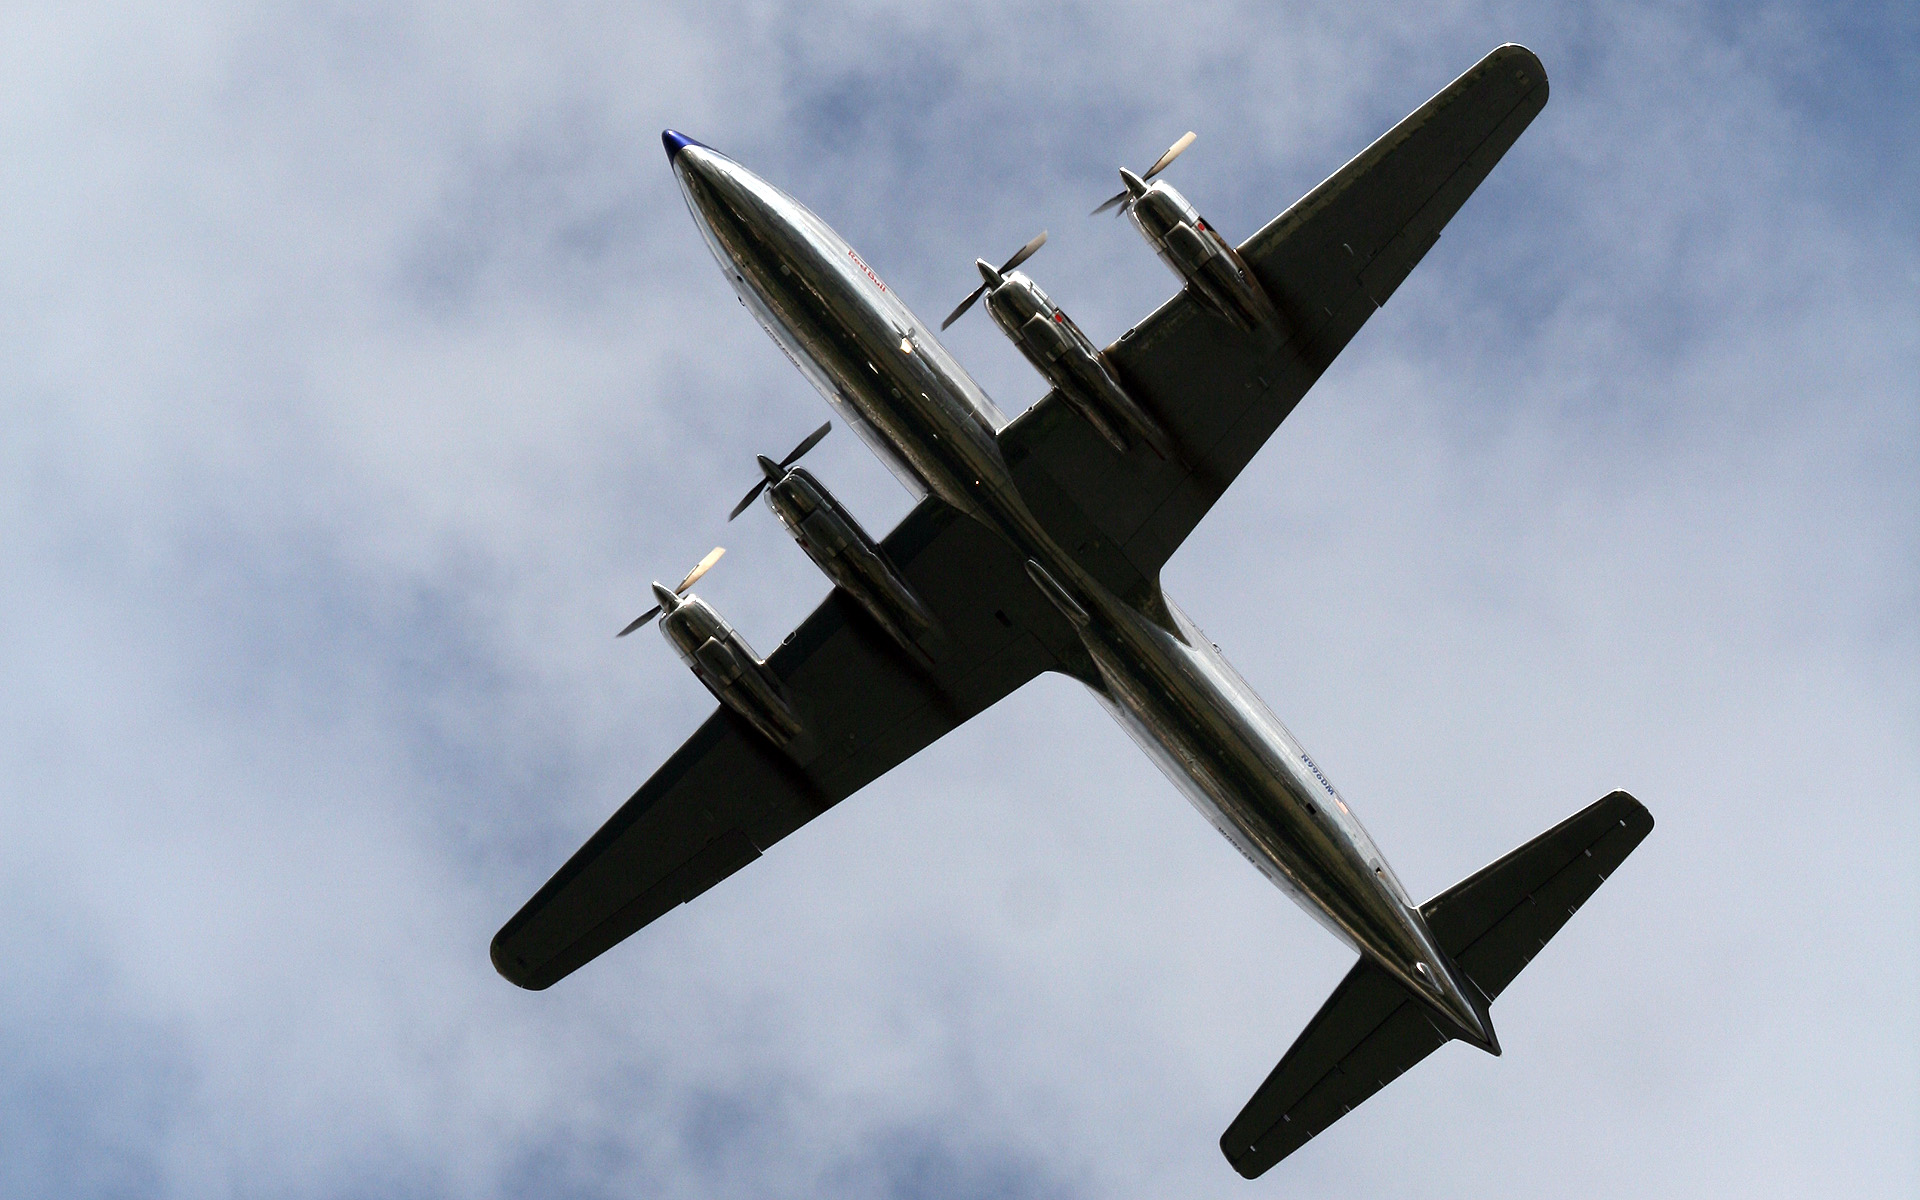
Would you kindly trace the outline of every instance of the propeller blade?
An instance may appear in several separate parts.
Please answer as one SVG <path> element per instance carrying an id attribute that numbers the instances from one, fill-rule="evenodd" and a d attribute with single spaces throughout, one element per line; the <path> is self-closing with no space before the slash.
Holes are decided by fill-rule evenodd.
<path id="1" fill-rule="evenodd" d="M 673 595 L 683 594 L 721 559 L 725 552 L 724 547 L 715 547 L 698 563 L 676 587 L 670 596 L 658 582 L 653 585 L 654 592 L 663 602 L 672 600 Z M 662 602 L 644 613 L 619 632 L 615 637 L 623 638 L 661 614 L 666 604 Z"/>
<path id="2" fill-rule="evenodd" d="M 1189 131 L 1180 138 L 1142 175 L 1142 179 L 1150 179 L 1167 167 L 1197 139 L 1196 132 Z"/>
<path id="3" fill-rule="evenodd" d="M 623 638 L 632 632 L 646 624 L 659 615 L 662 610 L 661 606 L 657 605 L 637 618 L 617 634 L 616 638 Z"/>
<path id="4" fill-rule="evenodd" d="M 1124 189 L 1108 199 L 1091 212 L 1089 216 L 1096 216 L 1117 206 L 1128 200 L 1130 194 Z"/>
<path id="5" fill-rule="evenodd" d="M 753 485 L 748 492 L 729 514 L 728 521 L 732 521 L 748 508 L 770 482 L 775 482 L 786 469 L 802 457 L 830 433 L 832 426 L 829 420 L 804 439 L 778 464 L 774 464 L 762 455 L 759 459 L 765 477 Z"/>
<path id="6" fill-rule="evenodd" d="M 724 547 L 715 547 L 687 575 L 674 589 L 675 594 L 683 594 L 718 562 L 725 553 Z"/>
<path id="7" fill-rule="evenodd" d="M 732 510 L 727 518 L 729 522 L 736 518 L 750 506 L 761 493 L 767 485 L 767 481 L 763 479 L 754 484 L 743 498 Z"/>
<path id="8" fill-rule="evenodd" d="M 983 294 L 987 285 L 983 283 L 972 292 L 943 320 L 941 327 L 943 331 L 949 327 L 974 305 Z"/>
<path id="9" fill-rule="evenodd" d="M 800 442 L 778 465 L 782 469 L 789 467 L 809 451 L 831 432 L 831 421 L 825 423 Z"/>
<path id="10" fill-rule="evenodd" d="M 1000 272 L 1004 274 L 1013 270 L 1023 263 L 1047 242 L 1047 233 L 1044 229 L 1039 235 L 1029 241 L 1000 268 Z"/>

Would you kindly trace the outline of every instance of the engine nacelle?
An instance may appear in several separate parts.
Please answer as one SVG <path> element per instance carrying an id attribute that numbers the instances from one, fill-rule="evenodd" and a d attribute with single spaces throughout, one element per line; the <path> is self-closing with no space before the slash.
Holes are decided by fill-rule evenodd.
<path id="1" fill-rule="evenodd" d="M 943 656 L 948 644 L 937 618 L 864 529 L 809 471 L 798 467 L 782 472 L 778 465 L 763 457 L 758 461 L 769 480 L 766 502 L 813 562 L 845 593 L 854 599 L 901 648 L 928 665 Z"/>
<path id="2" fill-rule="evenodd" d="M 1130 194 L 1127 213 L 1159 257 L 1221 315 L 1251 333 L 1263 328 L 1283 337 L 1285 332 L 1273 301 L 1230 243 L 1202 219 L 1187 199 L 1163 179 L 1149 185 L 1125 169 L 1120 172 Z"/>
<path id="3" fill-rule="evenodd" d="M 1029 277 L 1016 270 L 1003 275 L 983 261 L 977 263 L 987 283 L 985 301 L 989 314 L 1034 366 L 1112 447 L 1124 453 L 1135 440 L 1144 443 L 1163 459 L 1172 455 L 1172 442 L 1163 426 L 1133 399 L 1111 371 L 1104 356 L 1078 326 Z"/>
<path id="4" fill-rule="evenodd" d="M 748 644 L 710 605 L 691 594 L 681 598 L 657 583 L 653 589 L 662 607 L 660 629 L 675 651 L 715 697 L 803 765 L 817 755 L 818 749 L 796 712 L 786 688 Z"/>

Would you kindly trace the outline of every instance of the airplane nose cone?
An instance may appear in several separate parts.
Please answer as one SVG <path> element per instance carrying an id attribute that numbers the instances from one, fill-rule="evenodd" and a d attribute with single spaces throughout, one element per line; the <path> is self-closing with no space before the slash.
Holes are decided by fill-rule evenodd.
<path id="1" fill-rule="evenodd" d="M 707 148 L 704 144 L 681 133 L 671 129 L 663 130 L 662 139 L 670 164 L 675 160 L 680 152 L 689 146 Z"/>

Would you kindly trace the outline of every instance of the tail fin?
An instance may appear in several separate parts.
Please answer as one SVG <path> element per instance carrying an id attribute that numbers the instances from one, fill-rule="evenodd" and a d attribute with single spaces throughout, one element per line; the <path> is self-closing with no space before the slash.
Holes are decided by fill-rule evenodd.
<path id="1" fill-rule="evenodd" d="M 1222 1150 L 1240 1175 L 1257 1177 L 1448 1040 L 1429 1020 L 1422 1005 L 1369 959 L 1360 959 L 1220 1139 Z M 1652 829 L 1654 822 L 1645 808 L 1629 794 L 1617 790 L 1422 906 L 1423 916 L 1442 947 L 1491 1002 Z"/>

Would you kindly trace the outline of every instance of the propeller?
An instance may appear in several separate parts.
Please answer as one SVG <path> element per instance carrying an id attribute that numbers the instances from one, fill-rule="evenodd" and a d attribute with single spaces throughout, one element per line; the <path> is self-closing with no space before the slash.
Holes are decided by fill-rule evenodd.
<path id="1" fill-rule="evenodd" d="M 1142 185 L 1167 167 L 1196 140 L 1197 134 L 1190 130 L 1173 143 L 1164 154 L 1140 176 L 1132 176 L 1130 172 L 1122 168 L 1121 175 L 1126 187 L 1096 208 L 1090 215 L 1097 215 L 1117 205 L 1125 205 L 1140 195 Z"/>
<path id="2" fill-rule="evenodd" d="M 663 611 L 667 604 L 686 592 L 718 562 L 725 553 L 724 547 L 714 547 L 670 592 L 657 583 L 653 585 L 654 592 L 661 602 L 632 622 L 615 636 L 622 638 L 651 621 Z"/>
<path id="3" fill-rule="evenodd" d="M 832 429 L 830 420 L 807 436 L 781 462 L 773 463 L 764 456 L 757 457 L 765 477 L 756 483 L 730 513 L 728 518 L 729 522 L 738 517 L 761 493 L 768 483 L 777 482 L 788 468 L 821 441 Z"/>
<path id="4" fill-rule="evenodd" d="M 1027 243 L 996 271 L 984 260 L 976 260 L 983 277 L 983 284 L 974 290 L 941 324 L 941 329 L 946 330 L 950 326 L 972 306 L 990 286 L 999 286 L 1000 277 L 1021 265 L 1044 245 L 1047 239 L 1045 230 Z"/>

